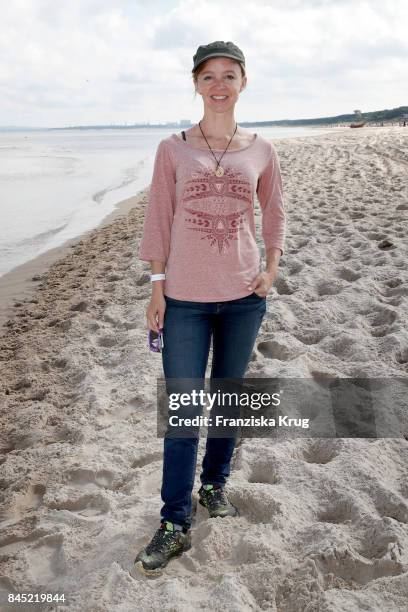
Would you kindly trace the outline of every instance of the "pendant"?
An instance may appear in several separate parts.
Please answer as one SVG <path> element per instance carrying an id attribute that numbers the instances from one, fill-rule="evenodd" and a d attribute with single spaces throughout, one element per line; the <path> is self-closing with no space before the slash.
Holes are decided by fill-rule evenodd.
<path id="1" fill-rule="evenodd" d="M 218 167 L 215 171 L 215 175 L 218 177 L 220 177 L 224 175 L 224 171 L 223 167 L 219 166 Z"/>

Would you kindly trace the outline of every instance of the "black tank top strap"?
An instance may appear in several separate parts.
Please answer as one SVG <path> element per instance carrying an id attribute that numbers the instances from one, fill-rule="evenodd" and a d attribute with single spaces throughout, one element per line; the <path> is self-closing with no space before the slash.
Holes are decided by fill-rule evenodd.
<path id="1" fill-rule="evenodd" d="M 186 138 L 185 131 L 181 131 L 182 136 L 184 141 L 186 141 Z"/>

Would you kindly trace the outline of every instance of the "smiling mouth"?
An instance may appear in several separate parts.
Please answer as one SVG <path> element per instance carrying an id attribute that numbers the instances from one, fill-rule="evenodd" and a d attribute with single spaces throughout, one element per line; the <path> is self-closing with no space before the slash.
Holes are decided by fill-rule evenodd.
<path id="1" fill-rule="evenodd" d="M 211 98 L 212 99 L 217 102 L 221 102 L 227 99 L 229 97 L 227 96 L 210 96 Z"/>

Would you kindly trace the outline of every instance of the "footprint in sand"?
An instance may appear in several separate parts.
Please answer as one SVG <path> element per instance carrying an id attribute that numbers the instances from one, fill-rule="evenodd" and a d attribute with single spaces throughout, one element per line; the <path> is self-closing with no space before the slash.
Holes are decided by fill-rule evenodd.
<path id="1" fill-rule="evenodd" d="M 12 534 L 4 538 L 0 543 L 0 558 L 6 556 L 13 556 L 20 552 L 18 551 L 24 550 L 28 548 L 31 543 L 37 542 L 39 537 L 44 535 L 44 533 L 40 531 L 34 531 L 29 535 L 23 536 L 19 536 L 15 534 Z"/>
<path id="2" fill-rule="evenodd" d="M 134 299 L 138 300 L 142 300 L 147 298 L 150 297 L 150 291 L 139 291 L 135 293 L 134 298 Z"/>
<path id="3" fill-rule="evenodd" d="M 344 230 L 339 233 L 342 238 L 348 239 L 352 237 L 354 233 L 353 231 L 352 231 L 348 228 L 344 228 Z"/>
<path id="4" fill-rule="evenodd" d="M 320 329 L 308 329 L 304 328 L 298 333 L 293 335 L 298 341 L 306 345 L 311 345 L 318 344 L 327 334 Z"/>
<path id="5" fill-rule="evenodd" d="M 27 560 L 28 570 L 28 578 L 35 584 L 37 588 L 42 585 L 46 586 L 56 578 L 66 575 L 67 568 L 66 561 L 63 549 L 63 534 L 53 534 L 42 537 L 36 544 L 25 551 L 24 556 Z"/>
<path id="6" fill-rule="evenodd" d="M 106 293 L 114 293 L 116 289 L 115 285 L 113 284 L 111 284 L 103 287 L 103 291 Z"/>
<path id="7" fill-rule="evenodd" d="M 387 287 L 384 292 L 381 292 L 383 296 L 390 297 L 394 297 L 392 296 L 400 297 L 408 295 L 408 286 L 403 284 L 403 281 L 399 278 L 395 278 L 385 283 Z"/>
<path id="8" fill-rule="evenodd" d="M 403 497 L 394 492 L 384 488 L 379 487 L 372 495 L 374 504 L 379 514 L 384 517 L 392 518 L 400 523 L 407 524 L 408 522 L 408 505 Z"/>
<path id="9" fill-rule="evenodd" d="M 14 494 L 12 503 L 9 508 L 3 508 L 0 516 L 4 520 L 12 519 L 15 520 L 23 517 L 29 511 L 35 510 L 41 506 L 43 502 L 43 498 L 46 490 L 46 487 L 42 484 L 30 484 L 24 492 L 19 492 Z"/>
<path id="10" fill-rule="evenodd" d="M 240 537 L 236 543 L 232 548 L 230 556 L 227 561 L 233 565 L 241 567 L 256 563 L 269 564 L 277 564 L 277 554 L 276 550 L 272 544 L 265 540 L 265 534 L 263 530 L 258 533 L 255 525 L 250 532 L 243 529 Z"/>
<path id="11" fill-rule="evenodd" d="M 188 554 L 193 564 L 192 571 L 199 572 L 201 567 L 220 563 L 230 558 L 231 551 L 234 547 L 234 541 L 238 539 L 238 534 L 232 529 L 227 530 L 222 527 L 233 522 L 236 518 L 227 517 L 222 519 L 210 519 L 204 520 L 198 524 L 194 531 L 196 544 Z"/>
<path id="12" fill-rule="evenodd" d="M 341 261 L 348 261 L 354 257 L 354 253 L 353 253 L 352 249 L 345 247 L 338 253 L 336 253 L 336 260 Z"/>
<path id="13" fill-rule="evenodd" d="M 387 264 L 387 258 L 380 253 L 370 259 L 366 259 L 365 261 L 362 260 L 365 265 L 370 265 L 370 263 L 376 267 L 381 266 Z"/>
<path id="14" fill-rule="evenodd" d="M 378 306 L 374 306 L 369 312 L 365 313 L 366 319 L 373 328 L 384 325 L 390 325 L 396 321 L 398 315 L 395 311 L 389 308 Z"/>
<path id="15" fill-rule="evenodd" d="M 138 329 L 140 326 L 140 322 L 136 320 L 132 321 L 124 321 L 123 324 L 123 328 L 127 330 L 129 330 Z M 135 299 L 141 299 L 140 297 L 136 296 L 135 295 Z"/>
<path id="16" fill-rule="evenodd" d="M 70 310 L 76 312 L 85 312 L 88 308 L 89 304 L 85 301 L 79 301 L 81 302 L 77 302 L 71 305 Z"/>
<path id="17" fill-rule="evenodd" d="M 343 235 L 343 233 L 345 230 L 343 226 L 339 224 L 337 224 L 332 227 L 331 228 L 331 232 L 332 234 L 336 234 Z"/>
<path id="18" fill-rule="evenodd" d="M 283 511 L 283 506 L 275 489 L 275 486 L 266 487 L 264 483 L 254 483 L 248 482 L 248 485 L 243 485 L 235 492 L 230 491 L 230 498 L 232 503 L 239 508 L 240 516 L 245 517 L 249 523 L 260 523 L 273 524 L 282 519 Z M 275 483 L 277 487 L 280 485 Z"/>
<path id="19" fill-rule="evenodd" d="M 317 284 L 317 292 L 318 296 L 335 295 L 339 294 L 345 287 L 346 285 L 342 283 L 340 279 L 330 278 L 332 279 L 325 279 Z"/>
<path id="20" fill-rule="evenodd" d="M 138 495 L 142 494 L 149 496 L 160 493 L 161 481 L 161 466 L 163 459 L 162 452 L 149 453 L 135 460 L 131 465 L 132 469 L 124 479 L 119 490 L 130 493 L 138 490 Z"/>
<path id="21" fill-rule="evenodd" d="M 113 489 L 112 484 L 115 478 L 115 474 L 108 470 L 103 470 L 95 471 L 83 468 L 75 469 L 66 472 L 64 480 L 68 483 L 78 487 L 84 487 L 91 490 L 104 489 Z"/>
<path id="22" fill-rule="evenodd" d="M 106 277 L 106 281 L 109 282 L 115 282 L 121 280 L 123 280 L 124 277 L 118 274 L 114 273 L 112 273 Z"/>
<path id="23" fill-rule="evenodd" d="M 315 612 L 322 611 L 326 608 L 324 598 L 324 592 L 316 566 L 312 559 L 307 559 L 285 575 L 281 576 L 277 585 L 275 597 L 276 609 L 280 612 L 296 612 L 301 610 Z M 299 602 L 302 601 L 302 607 L 299 609 Z"/>
<path id="24" fill-rule="evenodd" d="M 368 559 L 381 559 L 385 557 L 397 561 L 401 559 L 402 547 L 399 540 L 402 534 L 399 533 L 400 529 L 393 521 L 386 517 L 379 519 L 372 519 L 371 523 L 368 528 L 363 531 L 360 540 L 360 544 L 357 550 L 359 554 Z"/>
<path id="25" fill-rule="evenodd" d="M 306 246 L 307 246 L 309 242 L 309 238 L 307 238 L 302 240 L 302 239 L 298 241 L 296 245 L 295 245 L 297 249 L 301 249 Z"/>
<path id="26" fill-rule="evenodd" d="M 322 439 L 310 442 L 305 448 L 295 452 L 294 458 L 300 459 L 308 463 L 313 464 L 324 465 L 329 463 L 335 459 L 339 454 L 338 445 L 335 441 L 328 439 L 329 440 Z"/>
<path id="27" fill-rule="evenodd" d="M 301 261 L 294 258 L 293 257 L 292 261 L 288 264 L 288 273 L 290 276 L 296 274 L 301 271 L 304 267 L 304 265 Z"/>
<path id="28" fill-rule="evenodd" d="M 137 413 L 136 406 L 133 406 L 131 402 L 127 404 L 122 404 L 116 403 L 113 409 L 106 413 L 98 415 L 98 422 L 103 426 L 109 427 L 119 421 L 123 421 L 127 419 L 131 416 L 135 416 Z M 111 393 L 114 395 L 118 391 L 114 389 L 111 389 Z M 138 405 L 140 408 L 140 401 Z"/>
<path id="29" fill-rule="evenodd" d="M 396 247 L 394 243 L 389 239 L 387 238 L 382 239 L 377 245 L 379 249 L 386 250 L 395 249 Z"/>
<path id="30" fill-rule="evenodd" d="M 370 331 L 371 336 L 375 337 L 376 338 L 380 338 L 390 334 L 394 331 L 397 331 L 392 329 L 387 325 L 383 325 L 385 326 L 379 326 L 372 329 Z"/>
<path id="31" fill-rule="evenodd" d="M 145 466 L 156 461 L 162 460 L 162 452 L 153 452 L 142 456 L 139 458 L 135 459 L 131 465 L 132 469 L 144 467 Z"/>
<path id="32" fill-rule="evenodd" d="M 319 553 L 314 553 L 308 557 L 314 560 L 318 572 L 321 576 L 325 585 L 325 589 L 330 588 L 357 588 L 365 585 L 371 581 L 379 578 L 400 575 L 408 569 L 400 562 L 385 558 L 381 559 L 369 560 L 362 556 L 347 545 L 341 546 L 332 546 Z"/>
<path id="33" fill-rule="evenodd" d="M 117 337 L 114 335 L 106 335 L 99 337 L 97 340 L 97 344 L 100 346 L 108 348 L 112 347 L 116 345 L 117 345 Z"/>
<path id="34" fill-rule="evenodd" d="M 343 360 L 347 360 L 351 359 L 355 360 L 356 356 L 356 351 L 359 347 L 358 340 L 354 334 L 343 332 L 345 333 L 340 333 L 336 336 L 327 336 L 322 342 L 320 346 L 326 352 L 333 355 L 338 358 Z"/>
<path id="35" fill-rule="evenodd" d="M 292 335 L 281 333 L 281 337 L 271 340 L 262 341 L 257 343 L 257 350 L 265 357 L 269 359 L 277 359 L 281 361 L 289 361 L 296 358 L 306 350 L 302 343 L 297 340 Z"/>
<path id="36" fill-rule="evenodd" d="M 394 278 L 389 280 L 385 283 L 388 288 L 393 289 L 400 286 L 403 282 L 402 279 L 398 278 Z"/>
<path id="37" fill-rule="evenodd" d="M 110 503 L 102 494 L 86 494 L 77 498 L 58 500 L 50 500 L 46 505 L 51 509 L 62 510 L 66 510 L 83 517 L 95 517 L 110 512 Z"/>
<path id="38" fill-rule="evenodd" d="M 371 240 L 381 240 L 382 238 L 382 234 L 378 232 L 368 230 L 370 231 L 365 231 L 366 235 L 366 237 L 370 239 Z"/>
<path id="39" fill-rule="evenodd" d="M 282 480 L 277 471 L 271 464 L 269 460 L 267 461 L 259 461 L 250 466 L 250 473 L 247 479 L 249 483 L 253 483 L 271 485 L 279 484 Z"/>
<path id="40" fill-rule="evenodd" d="M 404 365 L 408 363 L 408 346 L 397 351 L 395 358 L 396 362 L 401 365 Z"/>
<path id="41" fill-rule="evenodd" d="M 289 295 L 293 294 L 296 290 L 285 278 L 279 277 L 275 280 L 274 285 L 274 287 L 279 295 Z"/>
<path id="42" fill-rule="evenodd" d="M 359 517 L 359 509 L 352 499 L 338 499 L 336 500 L 332 500 L 321 504 L 322 506 L 317 514 L 316 519 L 321 522 L 335 524 L 339 524 L 349 522 Z"/>
<path id="43" fill-rule="evenodd" d="M 353 282 L 361 278 L 361 274 L 350 268 L 343 267 L 343 268 L 337 270 L 338 277 L 342 279 L 349 282 Z"/>
<path id="44" fill-rule="evenodd" d="M 404 498 L 408 498 L 408 479 L 403 478 L 400 485 L 399 486 L 399 492 Z"/>
<path id="45" fill-rule="evenodd" d="M 406 268 L 406 258 L 401 258 L 403 257 L 399 258 L 399 261 L 394 261 L 394 263 L 395 267 L 400 268 L 402 268 L 405 272 Z M 405 295 L 407 291 L 407 287 L 405 287 Z M 392 253 L 391 255 L 393 255 Z"/>

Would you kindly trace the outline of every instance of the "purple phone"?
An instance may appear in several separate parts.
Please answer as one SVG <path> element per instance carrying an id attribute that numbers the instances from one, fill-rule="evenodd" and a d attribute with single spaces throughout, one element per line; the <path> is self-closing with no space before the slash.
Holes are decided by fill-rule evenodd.
<path id="1" fill-rule="evenodd" d="M 149 349 L 153 352 L 161 353 L 159 352 L 161 352 L 163 347 L 164 347 L 164 341 L 162 331 L 161 329 L 158 334 L 156 331 L 154 331 L 149 329 L 148 336 L 148 342 L 147 342 Z"/>

